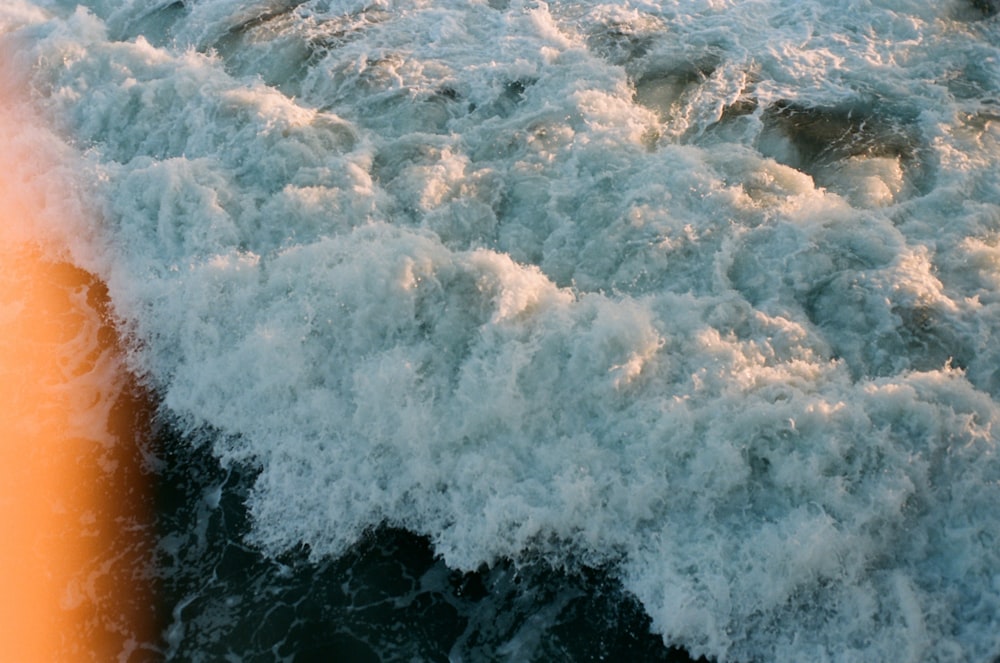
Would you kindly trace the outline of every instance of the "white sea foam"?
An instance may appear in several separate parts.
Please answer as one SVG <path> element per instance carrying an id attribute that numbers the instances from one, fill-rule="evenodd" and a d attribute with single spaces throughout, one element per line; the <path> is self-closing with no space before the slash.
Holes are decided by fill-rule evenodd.
<path id="1" fill-rule="evenodd" d="M 893 660 L 990 661 L 1000 654 L 1000 461 L 996 457 L 999 389 L 1000 53 L 997 20 L 982 21 L 963 3 L 813 1 L 572 3 L 511 2 L 92 2 L 83 10 L 55 0 L 3 10 L 8 37 L 34 57 L 33 84 L 42 107 L 87 159 L 88 176 L 104 209 L 99 227 L 80 242 L 105 257 L 103 275 L 134 346 L 133 364 L 159 389 L 167 408 L 189 429 L 213 428 L 218 456 L 261 468 L 251 503 L 256 543 L 275 552 L 305 541 L 316 556 L 341 552 L 365 529 L 384 522 L 428 534 L 449 565 L 467 570 L 503 557 L 608 565 L 641 600 L 666 640 L 723 660 Z"/>

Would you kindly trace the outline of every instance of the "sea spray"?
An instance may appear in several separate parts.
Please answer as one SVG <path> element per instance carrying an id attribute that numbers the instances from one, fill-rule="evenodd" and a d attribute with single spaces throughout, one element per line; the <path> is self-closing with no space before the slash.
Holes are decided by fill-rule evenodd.
<path id="1" fill-rule="evenodd" d="M 224 463 L 254 466 L 251 542 L 276 555 L 304 543 L 315 559 L 341 554 L 366 531 L 383 524 L 426 535 L 448 566 L 466 571 L 507 559 L 608 567 L 642 603 L 665 640 L 723 660 L 988 660 L 1000 655 L 995 506 L 998 502 L 996 296 L 998 76 L 995 20 L 972 22 L 968 7 L 907 2 L 640 3 L 623 7 L 591 3 L 237 3 L 208 0 L 143 8 L 103 2 L 75 10 L 54 1 L 19 36 L 34 55 L 37 101 L 83 153 L 104 213 L 95 239 L 116 311 L 133 341 L 132 367 L 147 377 L 182 430 L 214 430 L 213 451 Z"/>

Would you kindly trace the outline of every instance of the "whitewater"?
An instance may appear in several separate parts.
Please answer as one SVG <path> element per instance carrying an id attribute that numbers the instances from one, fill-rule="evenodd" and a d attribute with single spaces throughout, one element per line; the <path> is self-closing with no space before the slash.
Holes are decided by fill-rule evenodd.
<path id="1" fill-rule="evenodd" d="M 206 443 L 223 465 L 253 468 L 250 543 L 275 556 L 304 544 L 314 560 L 339 556 L 371 529 L 385 524 L 427 536 L 448 567 L 465 571 L 509 561 L 606 570 L 639 600 L 665 642 L 720 661 L 995 661 L 1000 653 L 1000 21 L 988 2 L 903 0 L 478 0 L 14 0 L 0 9 L 2 77 L 66 144 L 75 192 L 89 211 L 82 227 L 43 217 L 35 231 L 106 283 L 131 369 L 154 389 L 165 413 L 195 446 Z"/>

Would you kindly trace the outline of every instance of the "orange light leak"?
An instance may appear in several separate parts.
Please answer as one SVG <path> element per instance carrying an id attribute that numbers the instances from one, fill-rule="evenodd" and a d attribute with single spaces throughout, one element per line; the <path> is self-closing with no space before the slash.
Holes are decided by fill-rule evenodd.
<path id="1" fill-rule="evenodd" d="M 0 231 L 0 661 L 12 663 L 148 660 L 150 643 L 155 641 L 153 614 L 151 493 L 137 444 L 147 434 L 152 408 L 123 368 L 113 328 L 107 323 L 107 290 L 91 274 L 40 251 L 41 241 L 8 241 Z M 0 145 L 0 222 L 3 228 L 30 228 L 32 219 L 53 214 L 38 180 L 40 153 L 30 155 L 30 168 L 9 144 Z M 0 138 L 9 138 L 23 127 L 13 127 L 0 99 Z"/>

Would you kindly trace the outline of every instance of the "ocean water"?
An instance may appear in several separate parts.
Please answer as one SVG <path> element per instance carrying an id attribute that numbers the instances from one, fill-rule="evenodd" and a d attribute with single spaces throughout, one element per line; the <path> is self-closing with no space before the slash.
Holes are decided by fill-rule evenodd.
<path id="1" fill-rule="evenodd" d="M 995 2 L 894 0 L 484 1 L 304 0 L 13 0 L 0 9 L 1 80 L 58 140 L 85 223 L 41 215 L 32 231 L 104 283 L 129 368 L 155 396 L 163 428 L 154 465 L 164 484 L 158 554 L 170 617 L 156 652 L 174 660 L 299 660 L 320 649 L 360 660 L 580 660 L 623 652 L 652 661 L 673 646 L 719 661 L 996 661 L 1000 656 L 1000 23 Z M 313 647 L 295 627 L 316 616 L 335 633 Z M 249 625 L 266 622 L 280 637 L 259 641 Z M 241 591 L 228 590 L 220 568 L 241 577 Z"/>

